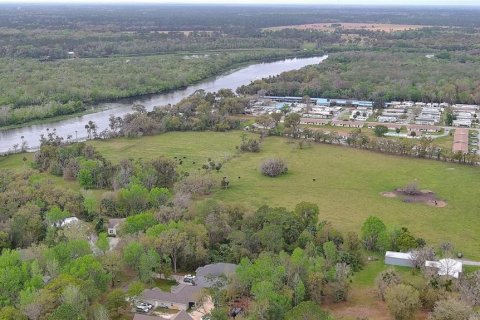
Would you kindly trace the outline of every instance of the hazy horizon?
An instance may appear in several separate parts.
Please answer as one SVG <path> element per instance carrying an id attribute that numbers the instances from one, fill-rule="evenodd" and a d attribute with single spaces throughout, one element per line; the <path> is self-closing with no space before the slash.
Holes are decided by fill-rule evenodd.
<path id="1" fill-rule="evenodd" d="M 219 0 L 184 0 L 180 1 L 162 0 L 143 0 L 139 1 L 125 0 L 72 0 L 68 1 L 62 0 L 0 0 L 0 4 L 61 4 L 65 5 L 72 4 L 87 4 L 91 5 L 96 4 L 103 5 L 107 4 L 114 5 L 147 5 L 158 4 L 181 5 L 224 5 L 228 6 L 235 5 L 286 5 L 319 6 L 325 5 L 332 6 L 345 6 L 349 5 L 358 6 L 445 6 L 480 6 L 479 0 L 459 0 L 455 1 L 449 0 L 394 0 L 387 3 L 383 0 L 339 0 L 335 1 L 327 0 L 299 0 L 295 1 L 289 0 L 247 0 L 231 1 L 227 2 Z"/>

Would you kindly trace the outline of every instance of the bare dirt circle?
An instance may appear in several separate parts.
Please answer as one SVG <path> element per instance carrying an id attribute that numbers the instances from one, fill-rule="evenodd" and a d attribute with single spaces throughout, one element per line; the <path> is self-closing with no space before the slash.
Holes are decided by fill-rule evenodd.
<path id="1" fill-rule="evenodd" d="M 410 203 L 424 203 L 430 206 L 441 208 L 445 207 L 447 204 L 447 202 L 436 197 L 435 193 L 429 190 L 421 190 L 415 194 L 410 194 L 401 189 L 396 189 L 395 191 L 389 192 L 380 192 L 381 196 L 389 198 L 394 198 L 398 197 L 402 199 L 403 202 Z"/>

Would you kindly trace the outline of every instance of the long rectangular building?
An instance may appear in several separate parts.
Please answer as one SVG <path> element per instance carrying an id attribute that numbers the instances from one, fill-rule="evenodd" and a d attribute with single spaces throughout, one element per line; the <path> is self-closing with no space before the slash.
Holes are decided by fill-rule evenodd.
<path id="1" fill-rule="evenodd" d="M 468 137 L 468 129 L 460 128 L 456 129 L 455 130 L 453 145 L 452 150 L 454 153 L 461 152 L 465 154 L 469 152 L 468 142 L 469 138 Z"/>

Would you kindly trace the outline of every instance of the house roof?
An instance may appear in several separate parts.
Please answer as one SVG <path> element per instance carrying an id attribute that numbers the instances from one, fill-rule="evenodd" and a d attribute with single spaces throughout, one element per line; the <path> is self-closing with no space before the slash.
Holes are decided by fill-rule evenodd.
<path id="1" fill-rule="evenodd" d="M 452 259 L 448 258 L 446 259 L 442 259 L 438 261 L 427 261 L 425 262 L 425 266 L 429 267 L 433 267 L 438 269 L 438 275 L 444 276 L 448 275 L 458 279 L 460 273 L 463 271 L 463 267 L 462 262 Z"/>
<path id="2" fill-rule="evenodd" d="M 150 315 L 140 314 L 136 313 L 133 319 L 134 320 L 167 320 L 166 318 L 158 316 L 154 316 Z"/>
<path id="3" fill-rule="evenodd" d="M 176 315 L 171 319 L 173 320 L 193 320 L 193 318 L 184 310 L 182 310 Z"/>
<path id="4" fill-rule="evenodd" d="M 391 251 L 387 251 L 385 255 L 385 258 L 395 258 L 400 259 L 411 260 L 411 253 L 395 252 Z"/>
<path id="5" fill-rule="evenodd" d="M 468 129 L 467 129 L 457 128 L 459 129 L 455 129 L 454 139 L 452 149 L 453 153 L 457 152 L 468 153 L 469 150 L 468 145 Z"/>
<path id="6" fill-rule="evenodd" d="M 142 299 L 149 300 L 154 300 L 165 301 L 174 303 L 187 304 L 190 302 L 195 302 L 199 293 L 202 289 L 201 287 L 197 286 L 193 286 L 185 284 L 179 284 L 178 286 L 172 287 L 171 292 L 162 291 L 161 289 L 157 288 L 149 289 L 145 289 L 141 295 Z"/>

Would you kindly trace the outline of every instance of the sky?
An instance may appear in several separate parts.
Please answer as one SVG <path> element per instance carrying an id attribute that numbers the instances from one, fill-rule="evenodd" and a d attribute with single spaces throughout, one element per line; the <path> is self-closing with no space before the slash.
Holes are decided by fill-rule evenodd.
<path id="1" fill-rule="evenodd" d="M 3 3 L 54 3 L 65 4 L 74 3 L 97 4 L 139 4 L 143 3 L 154 4 L 180 3 L 193 4 L 202 4 L 206 3 L 215 4 L 228 4 L 232 5 L 237 4 L 274 4 L 281 5 L 292 4 L 315 5 L 455 5 L 480 6 L 480 0 L 222 0 L 138 0 L 54 0 L 0 0 L 0 4 Z"/>

